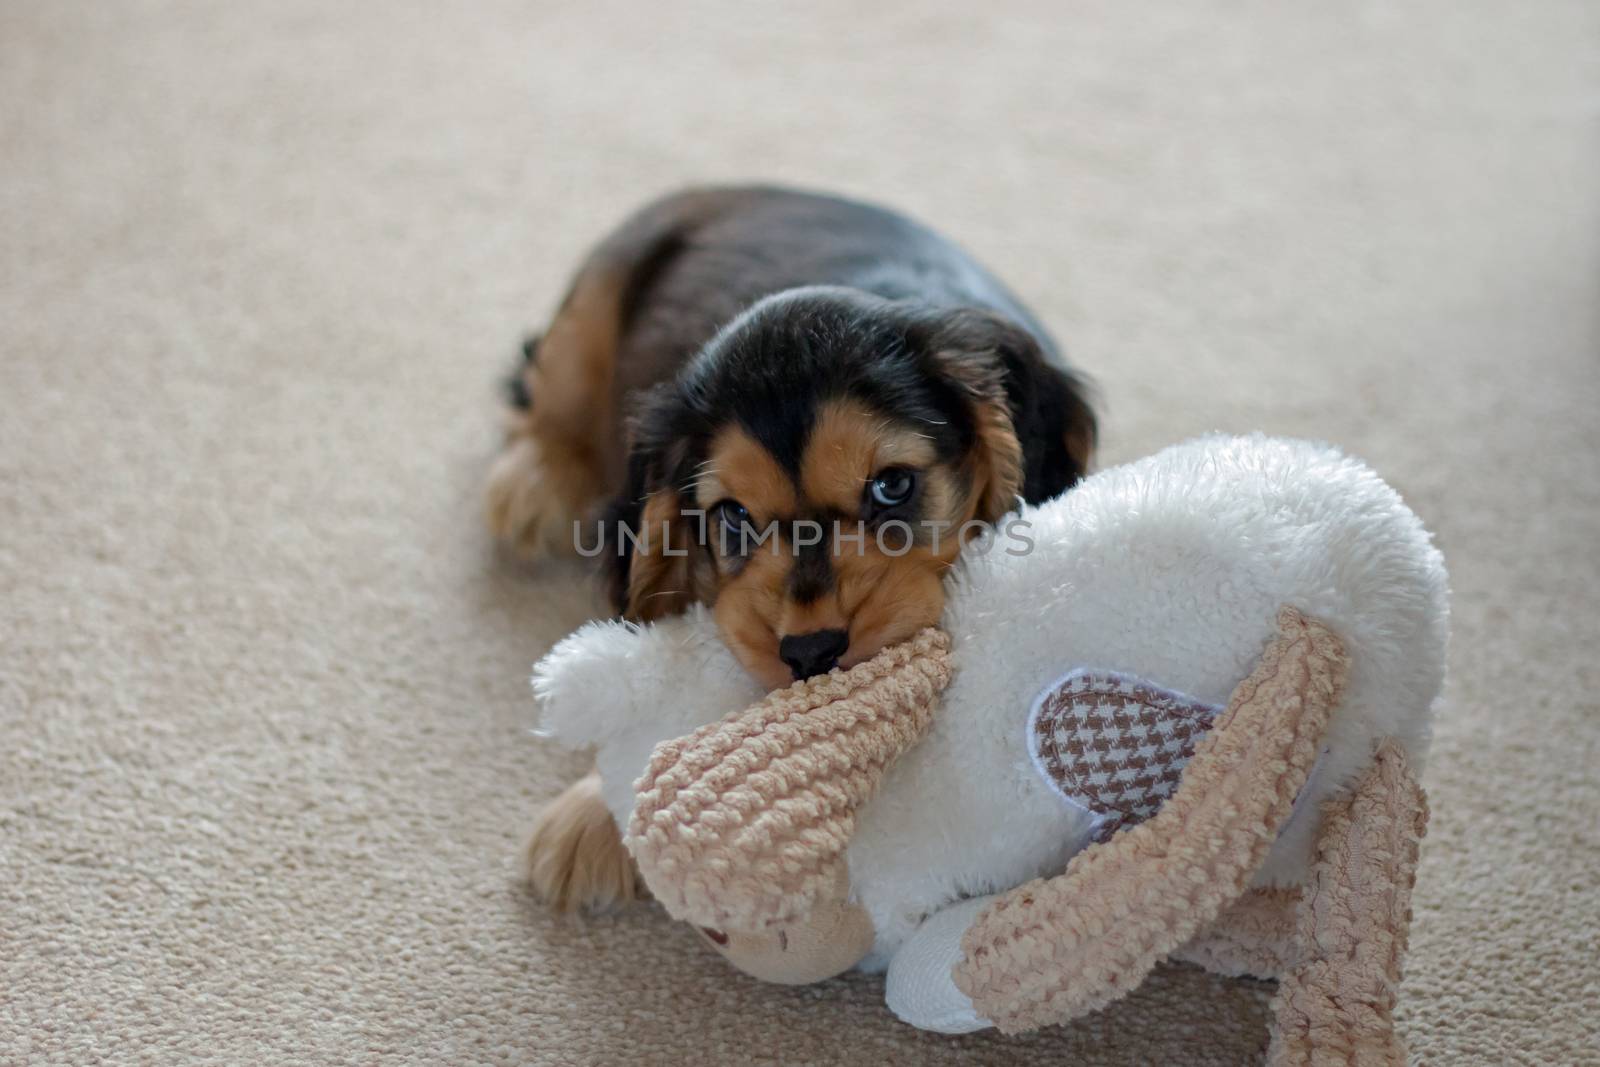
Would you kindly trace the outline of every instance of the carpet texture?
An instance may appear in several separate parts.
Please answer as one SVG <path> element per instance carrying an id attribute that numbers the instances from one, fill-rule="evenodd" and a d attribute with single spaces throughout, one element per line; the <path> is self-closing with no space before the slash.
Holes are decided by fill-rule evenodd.
<path id="1" fill-rule="evenodd" d="M 894 1022 L 873 976 L 784 990 L 741 979 L 651 905 L 592 921 L 554 920 L 518 893 L 514 859 L 535 808 L 585 768 L 529 736 L 528 664 L 600 604 L 581 568 L 516 566 L 497 557 L 481 531 L 479 482 L 496 439 L 492 385 L 587 243 L 642 198 L 692 180 L 765 178 L 870 195 L 935 222 L 996 266 L 1056 329 L 1105 393 L 1104 462 L 1122 461 L 1202 430 L 1258 428 L 1335 440 L 1378 467 L 1437 531 L 1453 573 L 1457 622 L 1448 705 L 1426 775 L 1436 814 L 1423 853 L 1401 1022 L 1420 1064 L 1600 1063 L 1600 612 L 1600 8 L 1580 0 L 1329 5 L 704 5 L 0 2 L 0 28 L 0 1063 L 1246 1064 L 1260 1057 L 1269 987 L 1170 966 L 1127 1000 L 1073 1026 L 1017 1039 L 921 1035 Z"/>

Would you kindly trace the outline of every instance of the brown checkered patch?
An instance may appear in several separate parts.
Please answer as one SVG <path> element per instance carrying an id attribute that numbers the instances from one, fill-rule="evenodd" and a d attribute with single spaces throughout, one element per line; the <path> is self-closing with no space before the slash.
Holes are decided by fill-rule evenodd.
<path id="1" fill-rule="evenodd" d="M 1123 826 L 1147 820 L 1174 791 L 1199 739 L 1223 709 L 1116 672 L 1076 671 L 1039 696 L 1029 720 L 1029 748 L 1034 760 L 1047 779 L 1066 799 L 1104 817 L 1096 829 L 1095 840 L 1106 840 Z"/>

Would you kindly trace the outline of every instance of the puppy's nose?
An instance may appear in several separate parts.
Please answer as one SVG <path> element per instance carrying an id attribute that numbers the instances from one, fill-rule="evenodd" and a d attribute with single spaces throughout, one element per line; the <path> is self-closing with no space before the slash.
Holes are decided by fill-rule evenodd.
<path id="1" fill-rule="evenodd" d="M 802 680 L 831 670 L 848 647 L 849 641 L 847 632 L 842 629 L 829 629 L 783 637 L 779 642 L 779 657 L 790 667 L 795 680 Z"/>

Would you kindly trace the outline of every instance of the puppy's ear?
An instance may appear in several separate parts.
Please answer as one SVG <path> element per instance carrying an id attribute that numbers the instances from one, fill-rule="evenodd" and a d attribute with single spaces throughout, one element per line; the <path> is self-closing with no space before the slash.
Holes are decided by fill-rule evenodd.
<path id="1" fill-rule="evenodd" d="M 669 383 L 646 394 L 634 424 L 625 490 L 609 510 L 604 524 L 609 593 L 615 612 L 632 621 L 646 622 L 685 611 L 691 604 L 708 599 L 715 572 L 703 536 L 703 515 L 684 514 L 690 444 L 677 396 Z"/>
<path id="2" fill-rule="evenodd" d="M 1005 317 L 983 309 L 964 309 L 941 316 L 931 336 L 931 349 L 939 371 L 965 395 L 973 410 L 976 441 L 972 463 L 977 520 L 993 523 L 1014 506 L 1017 496 L 1036 504 L 1060 494 L 1087 474 L 1098 432 L 1087 386 L 1081 378 L 1052 361 L 1033 333 Z"/>
<path id="3" fill-rule="evenodd" d="M 664 487 L 649 494 L 642 507 L 640 536 L 632 547 L 627 582 L 620 612 L 631 621 L 645 622 L 682 613 L 691 605 L 706 599 L 708 592 L 708 562 L 697 516 L 684 516 L 682 498 L 676 490 Z"/>
<path id="4" fill-rule="evenodd" d="M 967 453 L 963 472 L 969 483 L 969 503 L 975 520 L 992 524 L 1014 507 L 1024 483 L 1023 451 L 1015 430 L 1011 406 L 1005 384 L 1005 362 L 1001 354 L 1001 347 L 1021 342 L 1010 335 L 1019 332 L 999 318 L 973 308 L 938 317 L 927 342 L 936 373 L 956 391 L 970 412 L 975 439 Z"/>

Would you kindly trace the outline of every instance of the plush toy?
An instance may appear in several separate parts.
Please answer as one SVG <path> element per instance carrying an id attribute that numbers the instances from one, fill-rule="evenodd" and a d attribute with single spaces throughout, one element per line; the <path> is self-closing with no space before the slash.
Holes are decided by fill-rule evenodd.
<path id="1" fill-rule="evenodd" d="M 942 625 L 859 665 L 763 697 L 700 611 L 648 627 L 592 623 L 559 644 L 534 670 L 544 731 L 568 746 L 594 746 L 606 799 L 652 893 L 746 972 L 771 981 L 815 982 L 854 966 L 887 970 L 886 1000 L 901 1019 L 951 1033 L 993 1025 L 1012 1032 L 1070 1019 L 1130 992 L 1159 961 L 1173 955 L 1225 973 L 1277 977 L 1272 1062 L 1404 1062 L 1391 1020 L 1426 804 L 1416 780 L 1444 670 L 1448 607 L 1444 564 L 1419 521 L 1375 473 L 1327 446 L 1258 436 L 1202 438 L 1095 475 L 1061 498 L 1019 513 L 1024 525 L 954 575 Z"/>

